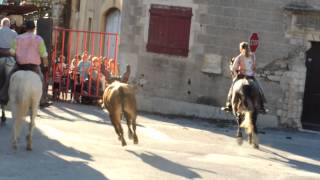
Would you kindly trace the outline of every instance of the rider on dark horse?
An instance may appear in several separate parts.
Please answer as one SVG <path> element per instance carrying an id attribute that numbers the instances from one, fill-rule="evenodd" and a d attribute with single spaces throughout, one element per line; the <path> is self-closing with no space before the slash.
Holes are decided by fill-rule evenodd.
<path id="1" fill-rule="evenodd" d="M 10 29 L 10 22 L 9 18 L 4 18 L 1 20 L 0 37 L 0 58 L 1 74 L 2 78 L 0 82 L 0 91 L 3 87 L 7 78 L 6 75 L 8 75 L 9 72 L 12 67 L 15 63 L 15 62 L 14 58 L 10 55 L 9 48 L 10 50 L 11 45 L 17 36 L 17 34 L 14 30 Z M 2 104 L 6 104 L 6 102 L 0 102 Z M 3 94 L 0 94 L 0 98 L 2 95 Z"/>
<path id="2" fill-rule="evenodd" d="M 246 42 L 241 42 L 239 47 L 240 53 L 234 60 L 231 66 L 230 67 L 233 77 L 233 82 L 229 90 L 226 106 L 221 108 L 222 110 L 227 111 L 232 111 L 232 108 L 231 103 L 233 86 L 236 81 L 242 78 L 252 79 L 259 88 L 261 100 L 260 108 L 259 112 L 262 113 L 266 113 L 267 111 L 264 106 L 264 103 L 266 103 L 266 100 L 262 89 L 258 81 L 254 78 L 256 67 L 256 61 L 255 54 L 251 52 L 250 52 L 248 43 Z"/>
<path id="3" fill-rule="evenodd" d="M 10 57 L 9 50 L 11 45 L 15 38 L 16 38 L 17 34 L 14 30 L 10 29 L 10 22 L 9 18 L 4 18 L 1 20 L 0 37 L 0 58 L 6 57 Z"/>

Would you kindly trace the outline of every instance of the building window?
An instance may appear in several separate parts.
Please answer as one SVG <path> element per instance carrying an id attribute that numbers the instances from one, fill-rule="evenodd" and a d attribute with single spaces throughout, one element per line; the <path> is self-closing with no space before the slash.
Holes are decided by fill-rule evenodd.
<path id="1" fill-rule="evenodd" d="M 92 36 L 91 38 L 92 34 L 90 36 L 90 33 L 87 33 L 87 42 L 86 46 L 89 52 L 91 51 L 92 47 L 90 47 L 90 43 L 92 43 L 91 40 Z M 92 30 L 92 18 L 88 18 L 88 31 L 91 32 Z"/>
<path id="2" fill-rule="evenodd" d="M 159 5 L 151 5 L 150 14 L 149 30 L 147 47 L 147 51 L 150 52 L 160 53 L 172 55 L 176 55 L 183 56 L 187 57 L 189 50 L 189 41 L 191 22 L 192 12 L 191 8 L 171 6 Z"/>

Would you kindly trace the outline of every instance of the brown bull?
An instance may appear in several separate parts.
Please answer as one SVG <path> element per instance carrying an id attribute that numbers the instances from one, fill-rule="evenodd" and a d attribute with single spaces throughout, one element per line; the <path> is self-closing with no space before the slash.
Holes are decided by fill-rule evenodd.
<path id="1" fill-rule="evenodd" d="M 126 145 L 126 142 L 123 135 L 123 130 L 121 124 L 121 118 L 123 114 L 126 119 L 128 127 L 128 135 L 129 139 L 133 138 L 134 144 L 138 144 L 138 138 L 136 134 L 136 123 L 137 111 L 136 106 L 135 91 L 133 87 L 127 84 L 117 81 L 112 82 L 105 90 L 103 96 L 103 103 L 104 107 L 108 110 L 110 118 L 117 134 L 122 143 L 122 147 Z"/>

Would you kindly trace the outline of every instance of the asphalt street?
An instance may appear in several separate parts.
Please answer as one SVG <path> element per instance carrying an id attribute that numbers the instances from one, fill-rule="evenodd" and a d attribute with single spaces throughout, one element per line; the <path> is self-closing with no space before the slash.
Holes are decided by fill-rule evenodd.
<path id="1" fill-rule="evenodd" d="M 217 123 L 201 119 L 176 118 L 141 113 L 139 114 L 137 131 L 139 139 L 139 144 L 135 145 L 127 137 L 127 127 L 123 121 L 128 146 L 122 147 L 116 135 L 106 112 L 99 107 L 62 103 L 55 103 L 53 106 L 40 110 L 36 122 L 36 128 L 34 132 L 33 151 L 25 151 L 26 123 L 20 137 L 19 148 L 16 152 L 11 147 L 11 139 L 12 121 L 10 113 L 7 113 L 9 117 L 6 127 L 0 128 L 0 180 L 32 180 L 41 179 L 45 180 L 68 179 L 81 180 L 126 179 L 130 180 L 153 179 L 260 179 L 277 179 L 281 180 L 320 179 L 320 134 L 309 132 L 303 132 L 281 129 L 263 129 L 259 135 L 261 144 L 259 150 L 254 149 L 246 142 L 241 146 L 237 145 L 234 135 L 235 127 L 229 123 Z"/>

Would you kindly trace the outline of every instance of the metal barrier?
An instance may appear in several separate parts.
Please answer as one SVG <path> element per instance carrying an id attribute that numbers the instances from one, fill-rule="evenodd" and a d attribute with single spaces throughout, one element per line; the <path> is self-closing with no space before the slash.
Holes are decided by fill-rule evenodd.
<path id="1" fill-rule="evenodd" d="M 65 29 L 56 27 L 53 31 L 53 51 L 51 56 L 52 78 L 52 88 L 53 100 L 56 100 L 60 98 L 61 92 L 63 100 L 73 100 L 79 102 L 81 97 L 82 101 L 86 98 L 98 98 L 102 95 L 106 82 L 110 75 L 114 77 L 119 77 L 118 61 L 117 57 L 118 51 L 118 34 L 114 33 L 84 31 L 69 29 Z"/>

